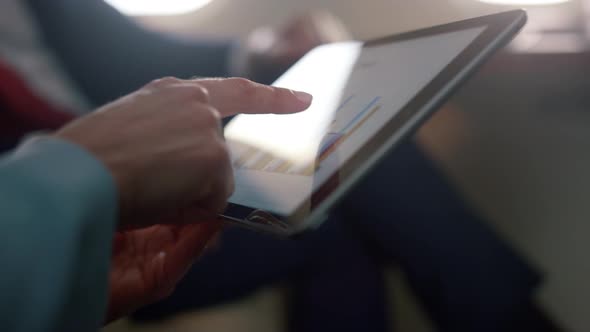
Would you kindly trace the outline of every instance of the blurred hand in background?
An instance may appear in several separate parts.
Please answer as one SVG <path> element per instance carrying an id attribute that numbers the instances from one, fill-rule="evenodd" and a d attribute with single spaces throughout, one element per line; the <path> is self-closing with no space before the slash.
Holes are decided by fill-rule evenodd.
<path id="1" fill-rule="evenodd" d="M 281 27 L 277 28 L 266 26 L 261 27 L 253 31 L 248 38 L 235 68 L 246 77 L 262 77 L 265 81 L 270 75 L 277 77 L 308 52 L 314 48 L 323 44 L 343 41 L 351 39 L 351 35 L 341 21 L 331 13 L 324 11 L 313 11 L 296 16 Z"/>

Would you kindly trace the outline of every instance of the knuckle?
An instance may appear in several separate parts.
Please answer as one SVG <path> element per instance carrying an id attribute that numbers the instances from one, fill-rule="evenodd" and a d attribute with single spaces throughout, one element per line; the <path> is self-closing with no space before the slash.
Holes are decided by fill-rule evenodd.
<path id="1" fill-rule="evenodd" d="M 194 101 L 204 103 L 209 103 L 209 93 L 207 89 L 199 85 L 189 84 L 186 83 L 176 88 L 176 95 L 179 100 L 183 102 L 188 101 Z"/>
<path id="2" fill-rule="evenodd" d="M 189 128 L 194 131 L 204 133 L 209 132 L 221 132 L 221 119 L 217 110 L 210 105 L 198 102 L 194 102 L 185 107 L 180 110 L 180 114 L 177 121 L 182 122 L 182 126 Z"/>
<path id="3" fill-rule="evenodd" d="M 224 165 L 228 163 L 230 159 L 229 154 L 229 149 L 223 140 L 219 139 L 218 139 L 215 145 L 215 149 L 219 158 L 219 161 Z"/>
<path id="4" fill-rule="evenodd" d="M 216 108 L 209 105 L 201 104 L 198 111 L 200 120 L 204 127 L 213 128 L 218 130 L 221 124 L 221 118 L 219 113 Z"/>
<path id="5" fill-rule="evenodd" d="M 227 203 L 227 199 L 233 194 L 234 188 L 234 181 L 228 146 L 219 138 L 214 138 L 210 144 L 205 162 L 206 163 L 211 175 L 209 178 L 209 190 L 216 201 L 212 203 L 212 207 L 220 214 L 225 208 Z"/>
<path id="6" fill-rule="evenodd" d="M 240 100 L 242 100 L 249 104 L 256 106 L 265 107 L 272 107 L 275 103 L 276 96 L 274 88 L 270 86 L 259 84 L 244 78 L 232 78 L 232 85 L 236 90 L 236 94 Z"/>
<path id="7" fill-rule="evenodd" d="M 196 100 L 203 102 L 208 102 L 209 100 L 209 91 L 204 86 L 200 85 L 196 85 L 192 90 L 191 88 L 192 97 Z"/>
<path id="8" fill-rule="evenodd" d="M 229 151 L 226 145 L 218 139 L 213 139 L 209 149 L 208 161 L 216 170 L 224 169 L 229 166 L 230 160 Z"/>
<path id="9" fill-rule="evenodd" d="M 223 177 L 223 186 L 222 191 L 224 199 L 227 199 L 233 195 L 235 188 L 235 182 L 232 165 L 231 164 L 231 159 L 229 147 L 223 141 L 221 144 L 221 149 L 223 154 L 223 158 L 222 165 L 220 165 L 222 171 L 221 173 Z"/>
<path id="10" fill-rule="evenodd" d="M 256 89 L 256 83 L 253 82 L 245 78 L 235 77 L 233 78 L 228 79 L 233 87 L 239 91 L 244 93 L 248 93 L 251 92 Z"/>
<path id="11" fill-rule="evenodd" d="M 229 198 L 234 194 L 235 190 L 235 181 L 233 172 L 230 167 L 228 174 L 228 182 L 226 188 L 226 197 Z"/>
<path id="12" fill-rule="evenodd" d="M 151 81 L 148 85 L 148 86 L 156 88 L 162 88 L 167 87 L 180 82 L 180 80 L 176 78 L 172 77 L 165 77 Z"/>

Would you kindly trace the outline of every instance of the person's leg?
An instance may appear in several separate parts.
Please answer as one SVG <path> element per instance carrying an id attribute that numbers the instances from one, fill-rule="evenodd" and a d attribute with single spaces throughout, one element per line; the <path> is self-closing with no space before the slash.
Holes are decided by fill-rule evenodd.
<path id="1" fill-rule="evenodd" d="M 359 237 L 344 226 L 338 216 L 334 216 L 322 227 L 295 240 L 281 239 L 237 228 L 230 229 L 219 239 L 219 245 L 195 264 L 170 297 L 137 312 L 132 318 L 139 321 L 149 321 L 163 318 L 188 310 L 195 310 L 238 299 L 262 287 L 284 282 L 293 287 L 288 298 L 289 324 L 293 331 L 367 330 L 363 327 L 370 327 L 370 331 L 387 331 L 387 322 L 384 287 L 379 264 L 367 251 Z"/>
<path id="2" fill-rule="evenodd" d="M 330 220 L 314 233 L 309 234 L 311 244 L 307 249 L 311 258 L 309 264 L 292 278 L 290 293 L 290 330 L 311 332 L 338 331 L 361 331 L 382 332 L 389 331 L 387 296 L 381 263 L 371 255 L 364 242 L 336 213 Z"/>
<path id="3" fill-rule="evenodd" d="M 345 201 L 346 215 L 385 258 L 392 259 L 402 266 L 414 290 L 421 299 L 427 310 L 442 331 L 499 331 L 520 311 L 519 307 L 529 303 L 540 277 L 514 251 L 477 217 L 470 211 L 433 165 L 413 143 L 406 143 L 399 147 L 364 180 Z"/>
<path id="4" fill-rule="evenodd" d="M 134 315 L 135 319 L 143 321 L 159 319 L 188 310 L 195 310 L 238 299 L 255 291 L 262 287 L 278 283 L 289 278 L 306 263 L 306 254 L 303 242 L 281 239 L 239 228 L 233 227 L 224 232 L 216 245 L 195 264 L 179 284 L 172 295 L 166 299 L 141 310 Z"/>

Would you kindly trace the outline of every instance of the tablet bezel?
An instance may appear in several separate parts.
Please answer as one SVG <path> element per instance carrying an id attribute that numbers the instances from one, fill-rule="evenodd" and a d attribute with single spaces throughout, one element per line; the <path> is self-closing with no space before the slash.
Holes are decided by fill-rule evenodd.
<path id="1" fill-rule="evenodd" d="M 525 10 L 514 10 L 399 34 L 363 42 L 363 49 L 386 44 L 479 27 L 485 27 L 484 31 L 468 46 L 408 103 L 358 151 L 351 159 L 344 163 L 336 173 L 318 189 L 289 216 L 268 215 L 282 224 L 279 228 L 271 223 L 263 224 L 252 222 L 248 218 L 258 211 L 253 208 L 230 203 L 223 217 L 230 221 L 236 222 L 245 226 L 282 235 L 290 235 L 318 225 L 327 217 L 328 210 L 383 157 L 406 137 L 412 133 L 451 96 L 453 92 L 495 52 L 509 42 L 525 24 L 527 16 Z"/>

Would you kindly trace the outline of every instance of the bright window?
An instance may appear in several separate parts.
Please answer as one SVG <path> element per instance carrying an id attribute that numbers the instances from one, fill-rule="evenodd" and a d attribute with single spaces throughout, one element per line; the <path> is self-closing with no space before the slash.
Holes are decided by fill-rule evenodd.
<path id="1" fill-rule="evenodd" d="M 194 11 L 208 4 L 212 0 L 104 0 L 108 3 L 126 15 L 135 16 L 151 16 L 174 15 L 182 14 Z"/>

